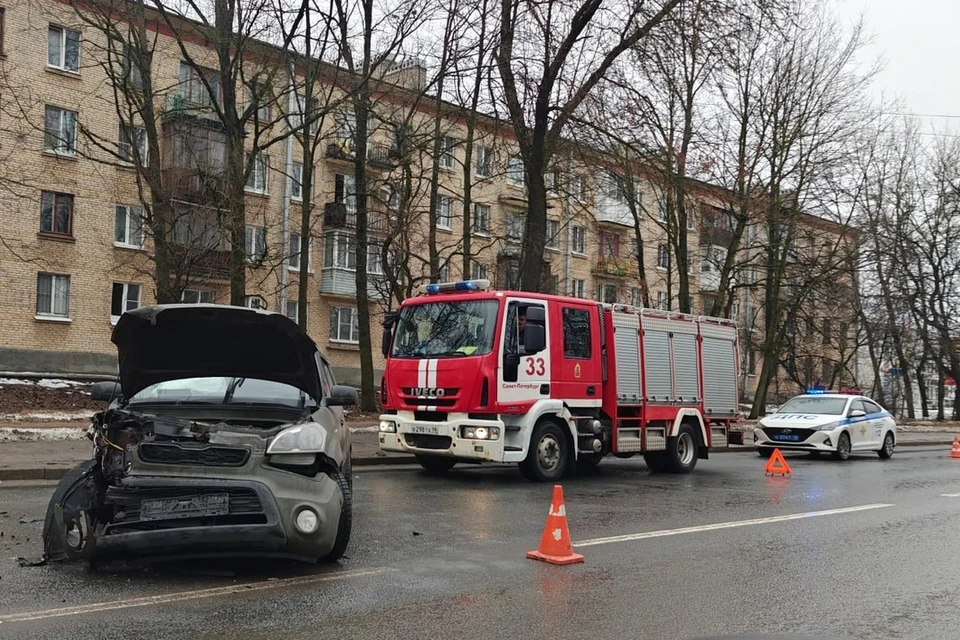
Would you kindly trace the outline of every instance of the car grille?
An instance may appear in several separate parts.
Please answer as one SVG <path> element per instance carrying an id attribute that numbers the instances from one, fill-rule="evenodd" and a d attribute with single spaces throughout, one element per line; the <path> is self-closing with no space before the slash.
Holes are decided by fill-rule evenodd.
<path id="1" fill-rule="evenodd" d="M 460 388 L 446 388 L 442 389 L 443 395 L 424 397 L 416 394 L 417 388 L 401 388 L 401 397 L 406 406 L 413 407 L 428 407 L 447 408 L 455 406 L 459 397 Z"/>
<path id="2" fill-rule="evenodd" d="M 233 487 L 141 487 L 130 489 L 119 487 L 111 487 L 107 492 L 106 501 L 113 506 L 114 516 L 106 531 L 107 534 L 182 528 L 200 526 L 211 526 L 241 524 L 259 524 L 266 523 L 267 519 L 257 493 L 253 489 Z M 225 515 L 142 521 L 140 515 L 141 503 L 146 500 L 175 499 L 185 499 L 197 496 L 215 494 L 226 494 L 228 498 L 228 511 Z"/>
<path id="3" fill-rule="evenodd" d="M 408 446 L 422 449 L 445 450 L 449 449 L 452 442 L 452 438 L 448 436 L 443 436 L 419 434 L 404 434 L 405 440 Z"/>
<path id="4" fill-rule="evenodd" d="M 250 454 L 249 450 L 245 448 L 214 445 L 202 445 L 183 443 L 174 443 L 142 442 L 138 448 L 139 456 L 144 462 L 162 464 L 178 464 L 229 467 L 240 467 L 246 463 Z"/>
<path id="5" fill-rule="evenodd" d="M 816 431 L 811 429 L 795 428 L 774 428 L 766 427 L 761 430 L 774 442 L 797 443 L 807 440 Z"/>

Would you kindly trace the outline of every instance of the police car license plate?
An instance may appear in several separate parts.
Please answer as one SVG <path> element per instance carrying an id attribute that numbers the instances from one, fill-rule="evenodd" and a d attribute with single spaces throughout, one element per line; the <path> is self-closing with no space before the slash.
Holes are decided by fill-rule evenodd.
<path id="1" fill-rule="evenodd" d="M 800 439 L 798 435 L 787 435 L 779 434 L 772 436 L 772 439 L 780 441 L 797 441 Z"/>
<path id="2" fill-rule="evenodd" d="M 410 428 L 410 433 L 417 434 L 440 435 L 440 427 L 433 425 L 412 425 Z"/>

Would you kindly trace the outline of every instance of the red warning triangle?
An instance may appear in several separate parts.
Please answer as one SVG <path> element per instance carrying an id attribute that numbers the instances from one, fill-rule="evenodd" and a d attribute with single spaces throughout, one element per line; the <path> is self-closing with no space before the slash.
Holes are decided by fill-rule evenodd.
<path id="1" fill-rule="evenodd" d="M 780 475 L 791 475 L 791 470 L 779 449 L 775 448 L 764 469 L 765 474 Z"/>

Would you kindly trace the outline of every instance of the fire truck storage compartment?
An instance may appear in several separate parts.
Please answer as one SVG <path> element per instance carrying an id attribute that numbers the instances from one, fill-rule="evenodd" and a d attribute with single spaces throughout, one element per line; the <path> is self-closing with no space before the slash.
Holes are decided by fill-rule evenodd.
<path id="1" fill-rule="evenodd" d="M 695 405 L 700 403 L 700 385 L 698 347 L 698 324 L 692 317 L 674 318 L 650 315 L 645 311 L 641 317 L 644 362 L 643 373 L 645 377 L 647 399 L 650 403 L 661 404 L 666 403 Z"/>
<path id="2" fill-rule="evenodd" d="M 614 336 L 616 360 L 617 396 L 620 404 L 639 405 L 642 401 L 639 336 L 639 315 L 631 313 L 613 312 L 612 317 L 612 322 L 614 329 Z"/>
<path id="3" fill-rule="evenodd" d="M 705 319 L 700 322 L 700 331 L 702 338 L 702 360 L 704 368 L 704 410 L 707 418 L 736 418 L 738 409 L 737 398 L 737 376 L 736 327 Z"/>

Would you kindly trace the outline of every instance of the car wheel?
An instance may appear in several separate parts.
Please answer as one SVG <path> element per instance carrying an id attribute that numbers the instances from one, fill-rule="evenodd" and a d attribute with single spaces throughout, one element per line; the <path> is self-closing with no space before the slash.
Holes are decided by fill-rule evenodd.
<path id="1" fill-rule="evenodd" d="M 350 538 L 352 527 L 352 488 L 345 475 L 337 473 L 331 476 L 334 481 L 339 485 L 342 495 L 343 500 L 338 525 L 337 533 L 334 546 L 330 552 L 322 560 L 329 562 L 337 561 L 344 555 Z"/>
<path id="2" fill-rule="evenodd" d="M 539 424 L 534 430 L 529 449 L 526 459 L 519 464 L 522 475 L 528 480 L 544 482 L 557 481 L 564 475 L 570 456 L 567 438 L 559 426 L 553 422 L 547 421 Z"/>
<path id="3" fill-rule="evenodd" d="M 581 453 L 578 457 L 576 463 L 576 468 L 578 473 L 584 473 L 592 471 L 597 467 L 604 456 L 598 453 Z"/>
<path id="4" fill-rule="evenodd" d="M 892 457 L 894 451 L 895 443 L 893 434 L 891 432 L 887 432 L 884 439 L 882 448 L 877 452 L 879 457 L 882 459 L 888 459 Z"/>
<path id="5" fill-rule="evenodd" d="M 442 456 L 416 455 L 416 460 L 424 469 L 430 473 L 437 474 L 445 473 L 451 469 L 457 464 L 457 460 L 454 458 Z"/>
<path id="6" fill-rule="evenodd" d="M 682 424 L 677 435 L 668 439 L 666 455 L 668 470 L 673 473 L 683 474 L 692 472 L 697 463 L 697 442 L 694 428 L 689 424 Z"/>
<path id="7" fill-rule="evenodd" d="M 833 457 L 837 460 L 845 461 L 850 457 L 851 451 L 851 442 L 849 434 L 846 432 L 842 432 L 839 437 L 837 444 L 837 449 L 833 453 Z"/>
<path id="8" fill-rule="evenodd" d="M 766 447 L 757 447 L 758 455 L 765 458 L 769 458 L 772 454 L 774 448 Z"/>
<path id="9" fill-rule="evenodd" d="M 652 473 L 664 473 L 668 471 L 668 461 L 666 456 L 666 452 L 660 451 L 644 453 L 644 461 Z"/>

